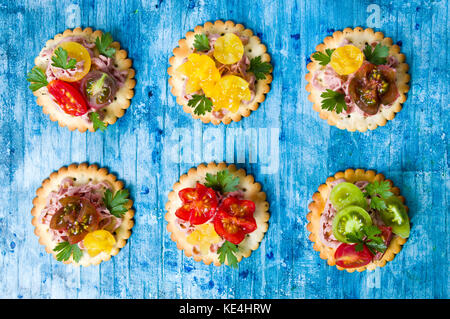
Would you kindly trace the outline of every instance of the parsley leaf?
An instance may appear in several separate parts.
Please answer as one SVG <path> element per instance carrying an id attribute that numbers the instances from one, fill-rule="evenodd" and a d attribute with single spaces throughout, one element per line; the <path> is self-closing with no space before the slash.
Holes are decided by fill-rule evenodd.
<path id="1" fill-rule="evenodd" d="M 387 248 L 384 242 L 382 237 L 380 236 L 382 232 L 378 227 L 374 225 L 368 226 L 362 226 L 360 230 L 356 233 L 348 234 L 347 239 L 351 242 L 356 243 L 355 247 L 355 251 L 359 252 L 363 250 L 365 245 L 374 255 L 378 252 L 384 253 Z"/>
<path id="2" fill-rule="evenodd" d="M 77 61 L 73 58 L 69 59 L 68 54 L 66 50 L 60 47 L 58 47 L 54 52 L 54 54 L 51 59 L 53 61 L 52 65 L 63 69 L 71 69 L 75 68 Z"/>
<path id="3" fill-rule="evenodd" d="M 45 74 L 40 68 L 36 67 L 35 66 L 27 75 L 27 81 L 31 83 L 29 87 L 33 92 L 39 89 L 48 85 L 48 82 Z"/>
<path id="4" fill-rule="evenodd" d="M 331 56 L 334 51 L 334 49 L 327 49 L 326 48 L 325 53 L 321 52 L 317 52 L 312 56 L 314 60 L 318 61 L 320 65 L 325 66 L 331 61 Z"/>
<path id="5" fill-rule="evenodd" d="M 378 43 L 372 51 L 372 46 L 368 44 L 366 46 L 364 50 L 363 51 L 367 61 L 368 61 L 376 65 L 378 65 L 385 64 L 387 60 L 385 59 L 388 57 L 389 53 L 389 48 L 386 46 L 381 45 L 381 43 Z"/>
<path id="6" fill-rule="evenodd" d="M 206 181 L 205 186 L 213 189 L 222 193 L 232 192 L 237 190 L 237 186 L 239 183 L 240 179 L 231 174 L 228 170 L 223 170 L 214 175 L 207 173 L 206 176 Z"/>
<path id="7" fill-rule="evenodd" d="M 100 121 L 99 115 L 97 112 L 93 112 L 89 114 L 89 119 L 92 121 L 94 130 L 97 131 L 97 129 L 99 129 L 103 132 L 105 131 L 107 127 L 105 123 L 101 120 Z"/>
<path id="8" fill-rule="evenodd" d="M 109 47 L 112 43 L 113 41 L 112 37 L 110 33 L 106 33 L 101 36 L 102 37 L 97 37 L 95 42 L 96 46 L 99 51 L 99 53 L 107 57 L 111 57 L 115 54 L 116 50 L 115 48 Z"/>
<path id="9" fill-rule="evenodd" d="M 72 255 L 75 262 L 79 262 L 79 261 L 83 255 L 83 251 L 79 248 L 78 244 L 74 244 L 72 245 L 68 242 L 62 242 L 57 244 L 55 248 L 53 250 L 58 253 L 57 254 L 57 260 L 60 261 L 65 261 L 69 260 L 69 259 Z"/>
<path id="10" fill-rule="evenodd" d="M 390 190 L 391 187 L 388 181 L 382 181 L 380 182 L 376 181 L 368 184 L 365 188 L 364 196 L 370 197 L 371 201 L 370 202 L 370 208 L 377 210 L 382 210 L 386 209 L 386 204 L 384 200 L 394 195 Z"/>
<path id="11" fill-rule="evenodd" d="M 195 108 L 194 110 L 194 114 L 199 115 L 203 115 L 207 112 L 211 112 L 213 103 L 210 99 L 203 95 L 197 95 L 197 94 L 192 96 L 192 97 L 193 98 L 188 101 L 188 106 Z"/>
<path id="12" fill-rule="evenodd" d="M 250 65 L 247 71 L 250 72 L 254 73 L 255 76 L 257 80 L 261 80 L 266 79 L 265 73 L 266 74 L 270 73 L 272 66 L 269 62 L 261 62 L 261 57 L 259 56 L 254 58 L 250 60 Z"/>
<path id="13" fill-rule="evenodd" d="M 238 261 L 236 256 L 235 255 L 239 250 L 238 246 L 228 241 L 225 241 L 224 243 L 217 251 L 219 255 L 219 260 L 221 264 L 224 264 L 226 260 L 227 261 L 229 266 L 234 268 L 238 268 Z"/>
<path id="14" fill-rule="evenodd" d="M 206 51 L 210 49 L 209 40 L 207 35 L 205 34 L 197 34 L 196 33 L 194 42 L 193 44 L 196 50 L 199 51 Z"/>
<path id="15" fill-rule="evenodd" d="M 123 216 L 128 210 L 124 205 L 128 203 L 129 192 L 125 189 L 117 191 L 115 195 L 113 195 L 112 191 L 108 189 L 107 189 L 104 194 L 103 201 L 106 207 L 107 207 L 111 214 L 118 218 L 122 218 Z"/>
<path id="16" fill-rule="evenodd" d="M 326 91 L 321 94 L 322 99 L 321 108 L 330 111 L 336 111 L 337 114 L 341 113 L 343 110 L 347 110 L 347 105 L 345 101 L 345 95 L 339 92 L 334 91 L 329 89 L 326 90 Z"/>

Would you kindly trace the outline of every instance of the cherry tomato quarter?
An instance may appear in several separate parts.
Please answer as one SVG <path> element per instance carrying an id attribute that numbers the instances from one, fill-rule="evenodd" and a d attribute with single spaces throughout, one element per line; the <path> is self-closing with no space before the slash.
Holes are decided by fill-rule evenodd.
<path id="1" fill-rule="evenodd" d="M 356 244 L 350 244 L 342 243 L 337 249 L 335 253 L 335 260 L 337 265 L 343 268 L 357 268 L 362 267 L 370 263 L 373 259 L 373 255 L 367 247 L 363 244 L 363 250 L 357 252 L 355 249 Z"/>
<path id="2" fill-rule="evenodd" d="M 60 80 L 55 80 L 50 82 L 47 87 L 49 92 L 53 97 L 54 101 L 58 104 L 63 111 L 68 114 L 74 116 L 80 116 L 85 114 L 88 110 L 87 104 L 81 93 L 68 83 Z"/>
<path id="3" fill-rule="evenodd" d="M 257 225 L 253 215 L 255 210 L 255 205 L 253 201 L 247 200 L 241 200 L 235 197 L 227 197 L 221 204 L 217 214 L 214 219 L 214 227 L 217 233 L 228 241 L 234 244 L 238 244 L 244 240 L 246 234 L 253 232 L 257 229 Z"/>
<path id="4" fill-rule="evenodd" d="M 183 205 L 174 213 L 177 217 L 183 220 L 188 221 L 193 225 L 203 224 L 212 218 L 215 214 L 218 206 L 218 202 L 216 194 L 214 190 L 199 183 L 197 183 L 196 188 L 186 188 L 179 191 L 179 196 L 183 203 Z"/>

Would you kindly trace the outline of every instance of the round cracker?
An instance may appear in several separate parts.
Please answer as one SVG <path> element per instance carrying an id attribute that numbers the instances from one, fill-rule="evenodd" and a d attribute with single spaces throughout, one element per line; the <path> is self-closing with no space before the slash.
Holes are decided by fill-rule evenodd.
<path id="1" fill-rule="evenodd" d="M 192 253 L 194 246 L 188 243 L 186 233 L 177 226 L 175 213 L 178 208 L 182 206 L 182 202 L 178 195 L 179 191 L 185 188 L 190 188 L 195 187 L 197 182 L 204 184 L 205 182 L 206 173 L 215 174 L 226 169 L 233 175 L 240 178 L 238 187 L 243 193 L 243 198 L 254 202 L 256 207 L 254 215 L 257 225 L 257 229 L 253 232 L 247 235 L 245 239 L 238 245 L 239 251 L 236 256 L 239 263 L 243 257 L 249 257 L 253 251 L 257 249 L 265 234 L 268 228 L 268 222 L 270 215 L 268 211 L 270 205 L 266 200 L 266 196 L 265 192 L 261 191 L 261 185 L 254 181 L 253 175 L 247 175 L 244 169 L 237 169 L 235 165 L 228 165 L 224 162 L 217 164 L 212 162 L 207 165 L 202 164 L 195 168 L 191 168 L 188 173 L 181 176 L 179 181 L 174 184 L 173 189 L 168 196 L 168 200 L 166 207 L 167 212 L 165 218 L 168 223 L 167 229 L 171 234 L 171 239 L 177 243 L 177 248 L 184 251 L 187 257 L 193 257 L 195 261 L 202 261 L 207 265 L 212 263 L 216 266 L 220 266 L 221 264 L 218 258 L 218 254 L 210 252 L 206 255 Z M 228 265 L 228 259 L 225 263 Z"/>
<path id="2" fill-rule="evenodd" d="M 320 118 L 326 119 L 329 125 L 335 126 L 340 129 L 345 129 L 351 132 L 358 131 L 363 132 L 376 129 L 379 126 L 384 126 L 388 120 L 392 120 L 398 112 L 402 110 L 402 105 L 407 99 L 406 94 L 409 90 L 408 82 L 411 76 L 407 73 L 409 66 L 405 63 L 405 56 L 401 53 L 399 45 L 393 45 L 392 39 L 384 36 L 382 32 L 374 32 L 371 28 L 363 29 L 357 26 L 355 29 L 347 28 L 342 31 L 335 31 L 331 37 L 326 37 L 323 42 L 316 47 L 317 52 L 323 52 L 328 48 L 333 49 L 337 48 L 344 39 L 348 39 L 358 47 L 367 43 L 378 42 L 385 46 L 389 47 L 389 55 L 395 57 L 399 63 L 396 69 L 396 84 L 398 89 L 399 95 L 398 99 L 388 108 L 380 107 L 380 111 L 375 115 L 365 117 L 357 112 L 353 112 L 351 117 L 347 117 L 347 114 L 342 113 L 338 114 L 334 111 L 329 111 L 321 108 L 321 91 L 313 87 L 312 80 L 314 71 L 319 70 L 322 66 L 312 58 L 314 53 L 310 56 L 312 62 L 307 65 L 308 72 L 305 77 L 308 82 L 306 89 L 311 94 L 307 97 L 313 104 L 313 109 L 319 113 Z"/>
<path id="3" fill-rule="evenodd" d="M 56 245 L 49 232 L 49 226 L 41 223 L 40 218 L 41 211 L 46 207 L 48 197 L 52 191 L 58 191 L 61 181 L 68 177 L 73 178 L 76 184 L 81 185 L 91 182 L 95 183 L 106 182 L 111 186 L 111 191 L 114 193 L 124 188 L 123 182 L 117 180 L 116 176 L 109 173 L 106 168 L 100 168 L 96 165 L 90 165 L 83 163 L 79 165 L 73 163 L 67 167 L 62 167 L 57 172 L 53 172 L 50 177 L 43 181 L 42 185 L 36 192 L 36 196 L 33 201 L 34 206 L 31 212 L 33 217 L 32 222 L 35 228 L 34 232 L 39 238 L 39 243 L 45 246 L 46 251 L 51 254 L 56 258 L 57 253 L 53 251 Z M 104 261 L 108 260 L 119 253 L 120 249 L 126 245 L 127 240 L 131 235 L 131 230 L 134 225 L 133 217 L 135 212 L 132 208 L 133 203 L 130 199 L 125 206 L 128 210 L 124 215 L 120 226 L 115 230 L 113 234 L 116 240 L 116 244 L 109 254 L 103 252 L 93 258 L 85 251 L 81 260 L 77 263 L 71 258 L 63 263 L 67 264 L 80 265 L 84 266 L 97 265 Z"/>
<path id="4" fill-rule="evenodd" d="M 336 180 L 343 178 L 348 182 L 353 183 L 357 181 L 366 181 L 368 182 L 381 181 L 385 180 L 384 174 L 376 174 L 374 170 L 352 169 L 348 169 L 344 172 L 339 172 L 327 179 L 325 184 L 320 185 L 317 192 L 313 194 L 313 201 L 307 206 L 310 211 L 307 215 L 308 224 L 306 229 L 311 233 L 309 238 L 314 244 L 313 249 L 320 252 L 320 258 L 327 260 L 328 265 L 335 266 L 340 270 L 345 270 L 349 272 L 369 270 L 373 270 L 378 267 L 384 267 L 387 262 L 393 260 L 396 254 L 398 254 L 402 248 L 402 245 L 408 240 L 394 234 L 389 246 L 380 260 L 374 261 L 363 267 L 347 269 L 336 265 L 334 255 L 336 249 L 327 246 L 320 241 L 319 230 L 321 226 L 320 219 L 331 190 L 331 183 Z M 390 183 L 391 187 L 390 191 L 404 203 L 405 199 L 400 194 L 399 188 L 394 186 L 392 180 L 386 180 Z M 409 209 L 405 204 L 407 213 Z"/>
<path id="5" fill-rule="evenodd" d="M 186 37 L 178 41 L 179 46 L 172 51 L 174 55 L 169 60 L 170 66 L 167 71 L 170 76 L 169 83 L 172 88 L 171 91 L 176 98 L 177 103 L 183 107 L 183 111 L 190 114 L 195 119 L 201 119 L 203 123 L 212 123 L 216 125 L 221 123 L 228 124 L 232 121 L 236 122 L 240 121 L 243 117 L 248 117 L 252 111 L 257 110 L 259 106 L 265 99 L 265 94 L 270 91 L 270 84 L 272 81 L 271 73 L 266 75 L 266 79 L 255 81 L 255 96 L 249 104 L 241 103 L 237 112 L 233 113 L 229 112 L 220 119 L 213 116 L 211 111 L 201 116 L 194 114 L 194 109 L 188 106 L 188 100 L 184 98 L 183 93 L 184 80 L 181 75 L 176 70 L 194 50 L 193 44 L 195 39 L 195 34 L 215 34 L 236 33 L 236 34 L 249 37 L 249 42 L 244 47 L 245 54 L 251 59 L 261 55 L 261 62 L 270 62 L 271 58 L 267 51 L 266 46 L 262 44 L 260 38 L 254 35 L 250 29 L 246 29 L 242 24 L 236 24 L 231 21 L 225 21 L 218 20 L 213 23 L 207 22 L 202 26 L 195 27 L 194 32 L 191 31 L 187 32 Z"/>
<path id="6" fill-rule="evenodd" d="M 121 117 L 125 114 L 125 110 L 130 106 L 131 100 L 134 95 L 134 89 L 136 82 L 134 79 L 135 71 L 131 68 L 132 64 L 132 60 L 128 58 L 125 50 L 121 50 L 119 42 L 113 42 L 110 46 L 116 49 L 116 53 L 114 57 L 114 62 L 118 70 L 123 71 L 128 71 L 128 75 L 123 86 L 117 91 L 114 101 L 110 104 L 102 108 L 105 117 L 103 121 L 106 125 L 113 124 Z M 37 98 L 37 104 L 41 106 L 45 114 L 48 114 L 52 121 L 57 121 L 61 127 L 66 127 L 73 132 L 76 128 L 81 132 L 88 130 L 92 132 L 95 131 L 92 124 L 82 117 L 72 116 L 63 112 L 56 102 L 54 102 L 46 87 L 44 87 L 32 92 Z M 62 34 L 58 34 L 52 39 L 47 41 L 45 47 L 41 50 L 57 45 L 62 38 L 73 36 L 80 36 L 85 38 L 90 42 L 95 43 L 95 39 L 104 33 L 99 30 L 94 31 L 90 28 L 81 29 L 79 27 L 72 30 L 67 28 Z M 47 63 L 39 56 L 35 60 L 35 65 L 45 71 L 47 67 Z"/>

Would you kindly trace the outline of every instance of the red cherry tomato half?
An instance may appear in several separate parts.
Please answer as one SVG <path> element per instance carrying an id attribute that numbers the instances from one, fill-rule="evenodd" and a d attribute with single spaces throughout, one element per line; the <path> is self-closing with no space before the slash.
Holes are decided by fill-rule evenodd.
<path id="1" fill-rule="evenodd" d="M 87 104 L 81 93 L 75 88 L 68 83 L 61 80 L 55 80 L 50 82 L 47 87 L 49 92 L 53 97 L 55 101 L 61 108 L 64 112 L 70 115 L 76 116 L 80 116 L 85 114 L 88 110 Z"/>
<path id="2" fill-rule="evenodd" d="M 336 265 L 337 265 L 343 268 L 358 268 L 366 265 L 370 263 L 373 259 L 373 255 L 364 244 L 362 251 L 356 251 L 355 248 L 356 244 L 349 244 L 343 243 L 336 249 L 335 255 Z"/>
<path id="3" fill-rule="evenodd" d="M 217 233 L 228 241 L 234 244 L 238 244 L 244 240 L 246 234 L 253 232 L 257 227 L 253 214 L 255 210 L 255 203 L 249 200 L 241 200 L 235 197 L 228 197 L 222 202 L 214 219 L 214 228 Z"/>
<path id="4" fill-rule="evenodd" d="M 177 217 L 183 220 L 188 221 L 193 225 L 203 224 L 212 218 L 216 213 L 218 202 L 216 194 L 214 190 L 199 183 L 197 183 L 196 188 L 186 188 L 179 191 L 179 196 L 183 203 L 183 206 L 178 209 L 175 213 Z"/>

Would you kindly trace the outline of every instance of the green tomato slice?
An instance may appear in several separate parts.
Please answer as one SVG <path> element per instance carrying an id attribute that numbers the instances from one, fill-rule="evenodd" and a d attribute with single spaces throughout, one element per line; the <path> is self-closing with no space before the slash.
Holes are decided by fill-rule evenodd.
<path id="1" fill-rule="evenodd" d="M 330 194 L 330 200 L 333 205 L 338 211 L 348 206 L 353 205 L 359 206 L 363 208 L 367 208 L 367 202 L 362 191 L 358 187 L 352 183 L 344 182 L 334 186 Z"/>
<path id="2" fill-rule="evenodd" d="M 333 220 L 332 226 L 332 231 L 334 236 L 338 241 L 346 243 L 352 243 L 346 236 L 350 234 L 355 234 L 360 231 L 363 226 L 368 226 L 372 225 L 372 220 L 370 216 L 367 211 L 362 208 L 358 206 L 353 205 L 347 207 L 343 209 L 337 213 Z"/>
<path id="3" fill-rule="evenodd" d="M 392 196 L 384 200 L 386 204 L 387 208 L 379 212 L 382 220 L 387 226 L 392 227 L 392 232 L 403 238 L 408 238 L 410 233 L 410 225 L 408 216 L 405 207 L 399 198 L 395 196 Z"/>

